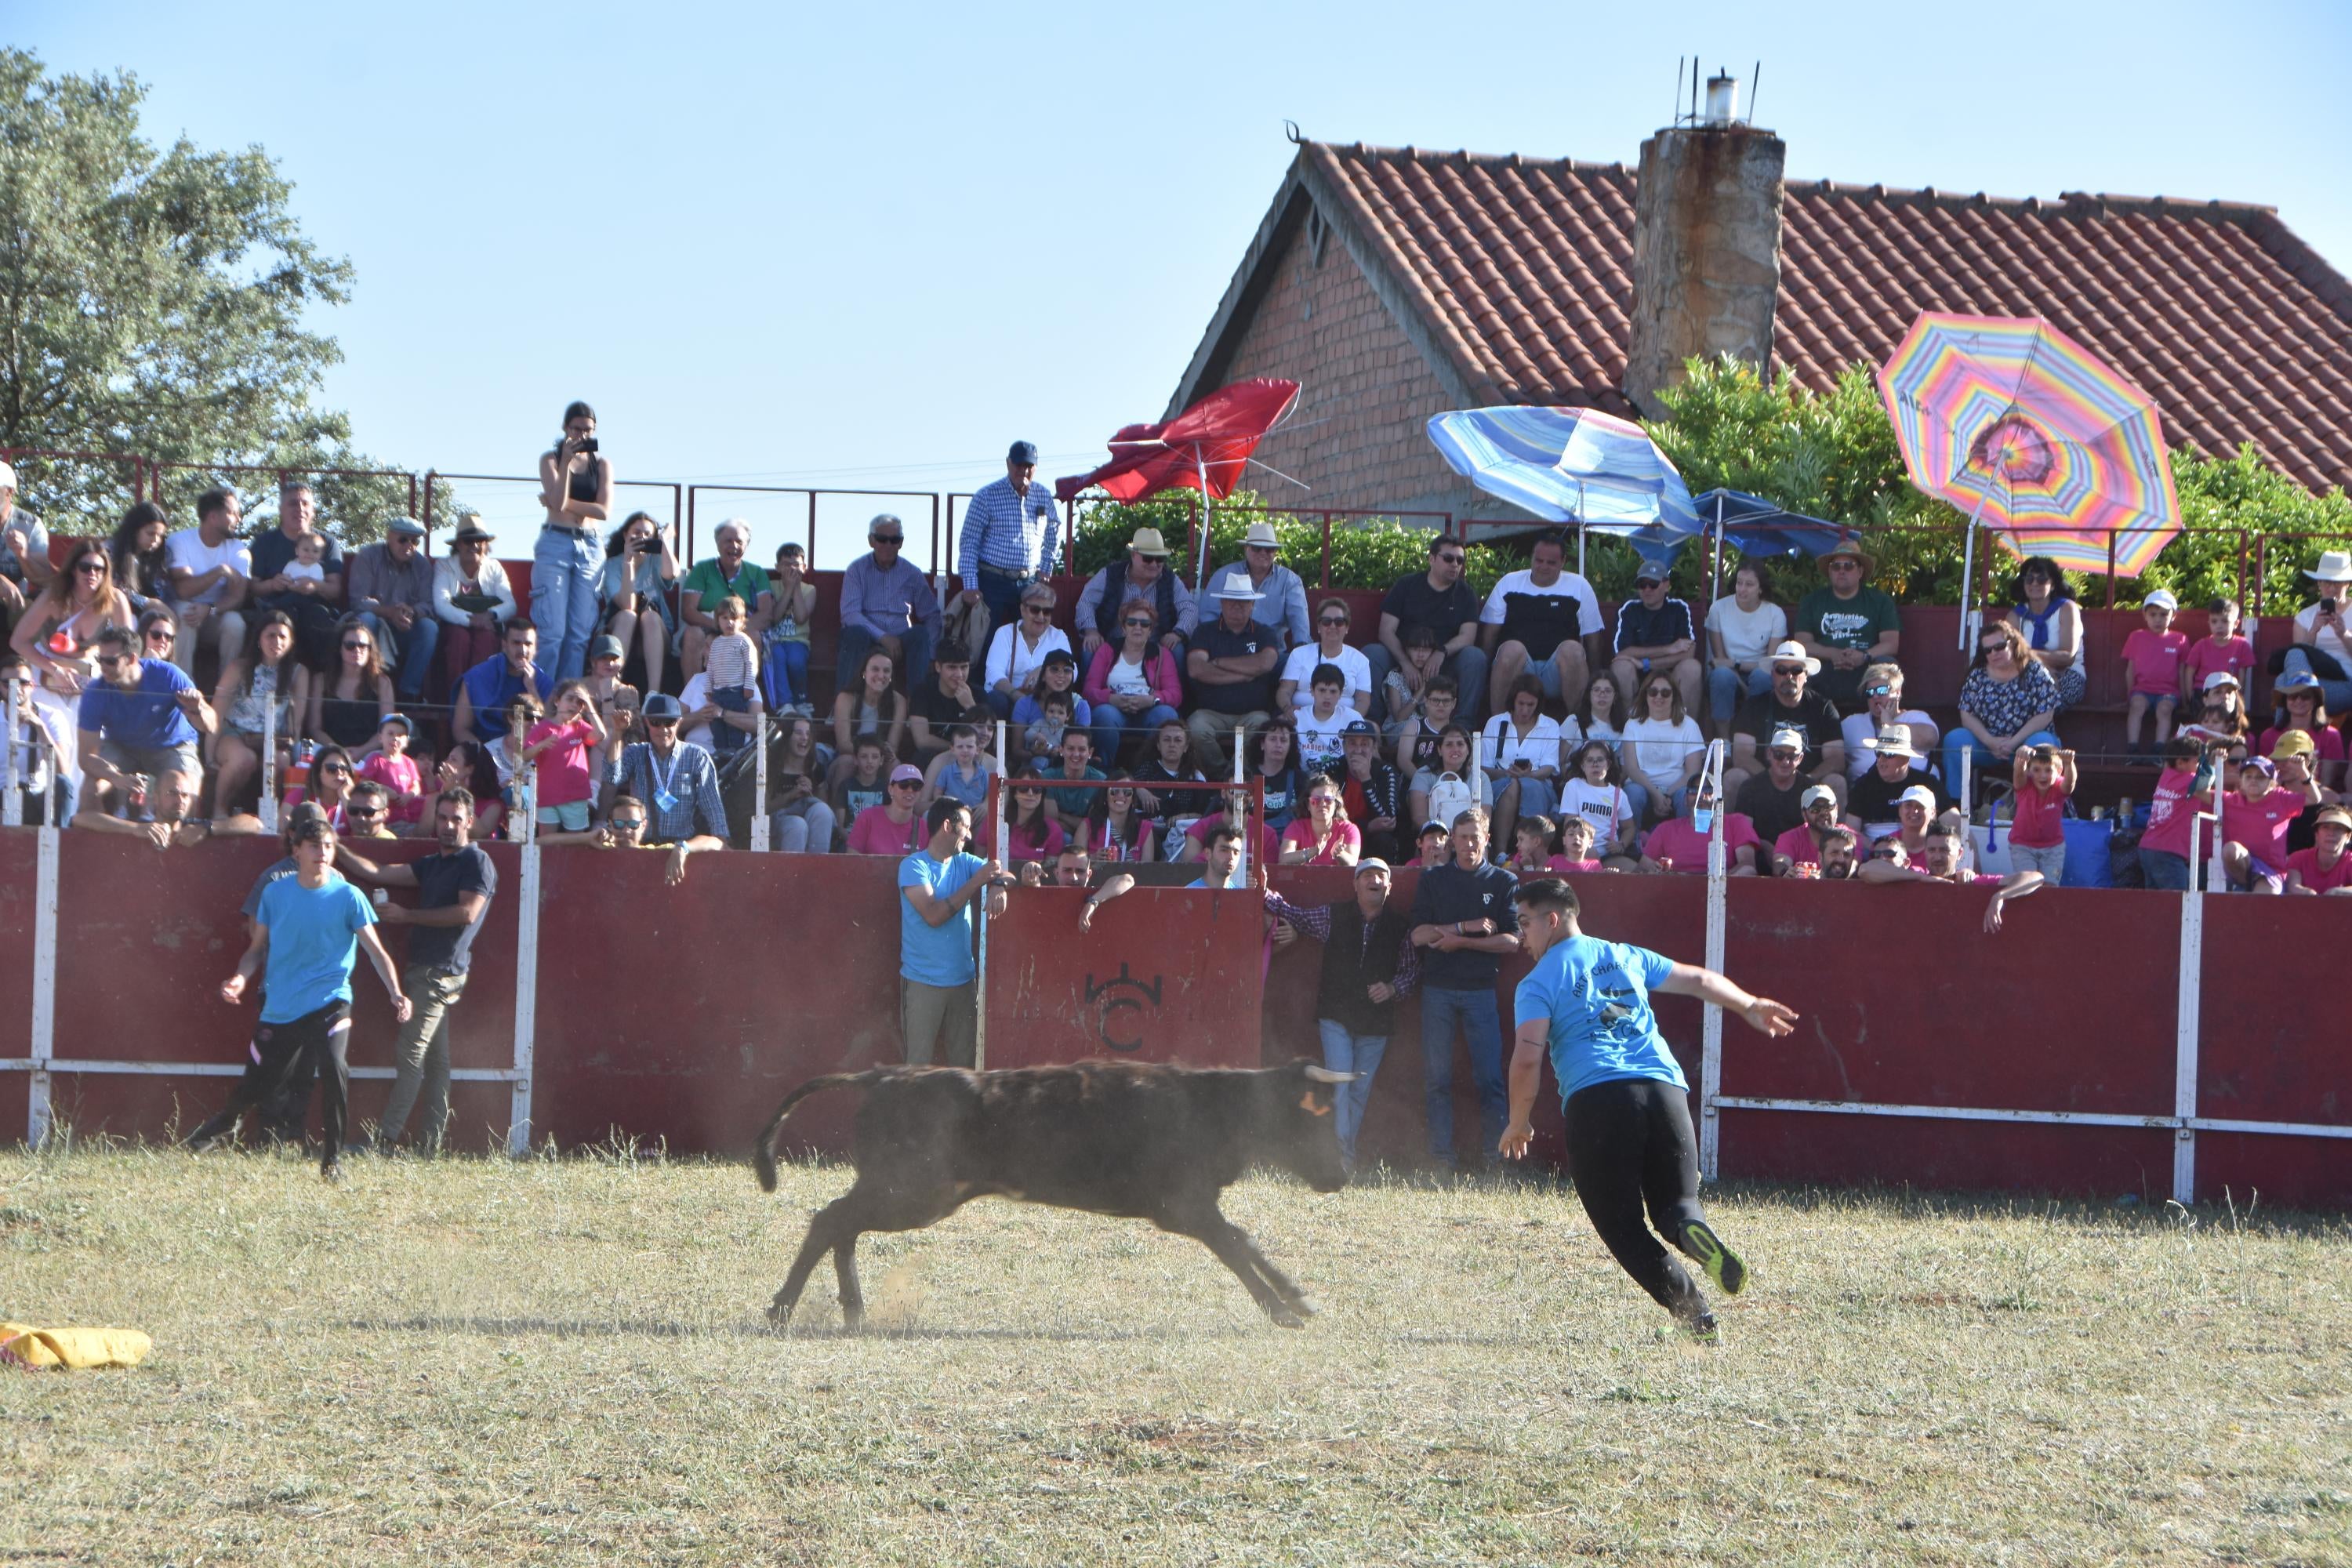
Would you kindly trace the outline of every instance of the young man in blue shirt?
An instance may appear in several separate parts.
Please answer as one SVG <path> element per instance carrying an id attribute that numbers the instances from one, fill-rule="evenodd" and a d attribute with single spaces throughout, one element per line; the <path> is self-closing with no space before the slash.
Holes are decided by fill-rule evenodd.
<path id="1" fill-rule="evenodd" d="M 934 802 L 925 819 L 929 837 L 925 847 L 905 858 L 900 864 L 902 1027 L 908 1063 L 929 1066 L 943 1036 L 946 1064 L 968 1068 L 975 1064 L 977 1018 L 972 901 L 1009 879 L 1000 863 L 964 852 L 972 829 L 970 809 L 951 798 Z M 1003 893 L 996 892 L 989 912 L 1002 911 Z"/>
<path id="2" fill-rule="evenodd" d="M 1510 1120 L 1498 1146 L 1505 1158 L 1523 1159 L 1532 1136 L 1531 1117 L 1547 1055 L 1562 1094 L 1571 1180 L 1594 1227 L 1622 1268 L 1696 1338 L 1712 1342 L 1717 1324 L 1706 1298 L 1644 1222 L 1644 1212 L 1727 1295 L 1738 1295 L 1747 1283 L 1747 1268 L 1710 1229 L 1697 1197 L 1698 1170 L 1685 1077 L 1656 1025 L 1649 999 L 1652 993 L 1694 995 L 1737 1014 L 1767 1037 L 1787 1036 L 1798 1016 L 1781 1003 L 1750 995 L 1719 973 L 1628 944 L 1603 942 L 1580 932 L 1579 898 L 1564 880 L 1547 877 L 1520 885 L 1514 895 L 1521 949 L 1536 964 L 1515 993 L 1516 1046 L 1510 1069 Z"/>
<path id="3" fill-rule="evenodd" d="M 376 917 L 366 897 L 333 871 L 336 835 L 323 819 L 302 822 L 290 835 L 297 871 L 264 888 L 247 950 L 219 993 L 223 1001 L 235 1006 L 267 960 L 260 1020 L 248 1048 L 245 1073 L 221 1111 L 189 1135 L 187 1144 L 201 1152 L 233 1134 L 245 1111 L 277 1092 L 306 1061 L 327 1065 L 321 1175 L 337 1180 L 348 1096 L 348 1048 L 353 962 L 362 946 L 392 998 L 395 1020 L 405 1024 L 413 1009 L 374 928 Z"/>

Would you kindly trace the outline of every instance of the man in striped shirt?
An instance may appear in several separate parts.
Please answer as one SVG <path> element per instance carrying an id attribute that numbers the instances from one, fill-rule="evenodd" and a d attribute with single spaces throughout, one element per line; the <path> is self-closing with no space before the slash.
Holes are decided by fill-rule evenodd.
<path id="1" fill-rule="evenodd" d="M 1003 625 L 1015 616 L 1022 589 L 1031 579 L 1051 574 L 1056 559 L 1059 522 L 1050 486 L 1034 479 L 1038 450 L 1033 442 L 1015 441 L 1008 451 L 1006 478 L 983 487 L 973 496 L 966 510 L 958 553 L 958 571 L 964 589 L 960 604 L 977 599 L 986 605 L 991 625 Z"/>

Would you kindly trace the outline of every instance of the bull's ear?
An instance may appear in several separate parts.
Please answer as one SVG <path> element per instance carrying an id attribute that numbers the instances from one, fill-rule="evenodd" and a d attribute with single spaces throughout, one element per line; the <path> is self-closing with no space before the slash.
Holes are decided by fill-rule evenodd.
<path id="1" fill-rule="evenodd" d="M 1333 1108 L 1330 1104 L 1318 1102 L 1314 1090 L 1310 1089 L 1303 1093 L 1299 1104 L 1301 1109 L 1317 1117 L 1330 1115 Z"/>
<path id="2" fill-rule="evenodd" d="M 1338 1085 L 1353 1081 L 1358 1075 L 1351 1072 L 1339 1072 L 1312 1063 L 1303 1064 L 1303 1075 L 1308 1082 Z"/>

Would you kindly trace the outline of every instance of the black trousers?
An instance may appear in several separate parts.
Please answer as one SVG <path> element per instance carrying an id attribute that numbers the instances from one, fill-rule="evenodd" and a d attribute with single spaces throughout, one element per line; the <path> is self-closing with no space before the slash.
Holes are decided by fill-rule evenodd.
<path id="1" fill-rule="evenodd" d="M 1707 1310 L 1706 1299 L 1658 1236 L 1663 1235 L 1680 1247 L 1684 1224 L 1705 1219 L 1698 1199 L 1697 1153 L 1685 1091 L 1670 1083 L 1646 1079 L 1609 1081 L 1579 1090 L 1565 1102 L 1569 1172 L 1588 1217 L 1622 1268 L 1658 1302 L 1682 1318 Z"/>
<path id="2" fill-rule="evenodd" d="M 189 1135 L 189 1142 L 200 1142 L 235 1130 L 247 1110 L 287 1097 L 294 1085 L 315 1075 L 324 1083 L 322 1168 L 335 1164 L 342 1143 L 347 1112 L 349 1075 L 347 1053 L 351 1022 L 351 1004 L 340 1000 L 286 1023 L 258 1025 L 250 1045 L 245 1070 L 222 1110 Z"/>

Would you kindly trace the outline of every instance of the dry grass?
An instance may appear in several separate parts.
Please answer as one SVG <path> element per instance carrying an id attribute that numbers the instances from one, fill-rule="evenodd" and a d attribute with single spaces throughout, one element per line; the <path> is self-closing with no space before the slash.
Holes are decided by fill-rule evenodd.
<path id="1" fill-rule="evenodd" d="M 1739 1191 L 1716 1199 L 1717 1223 L 1759 1272 L 1715 1352 L 1658 1339 L 1662 1317 L 1613 1269 L 1567 1194 L 1552 1188 L 1437 1194 L 1375 1184 L 1325 1199 L 1270 1180 L 1234 1189 L 1228 1208 L 1320 1299 L 1325 1313 L 1301 1333 L 1272 1329 L 1202 1248 L 1135 1225 L 987 1204 L 916 1237 L 869 1238 L 864 1262 L 877 1331 L 845 1338 L 821 1268 L 793 1338 L 771 1336 L 761 1317 L 811 1209 L 846 1184 L 839 1169 L 788 1169 L 782 1201 L 761 1198 L 742 1167 L 597 1161 L 361 1163 L 342 1191 L 288 1159 L 112 1151 L 0 1163 L 0 1316 L 142 1326 L 159 1348 L 140 1372 L 0 1377 L 1 1563 L 1476 1563 L 2352 1562 L 2352 1456 L 2345 1279 L 2352 1237 L 2336 1225 Z"/>

